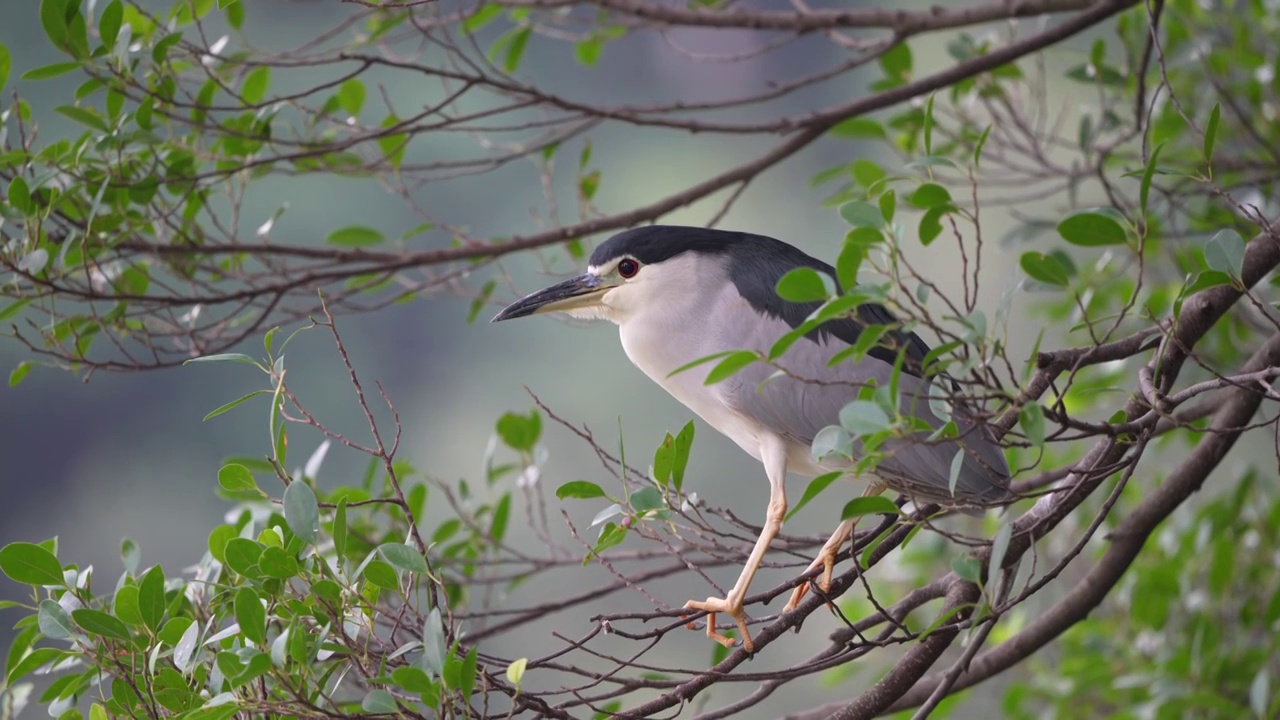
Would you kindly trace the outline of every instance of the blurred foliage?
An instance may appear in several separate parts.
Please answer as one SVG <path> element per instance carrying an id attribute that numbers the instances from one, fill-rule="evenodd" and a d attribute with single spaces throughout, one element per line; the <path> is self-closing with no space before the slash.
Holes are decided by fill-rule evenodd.
<path id="1" fill-rule="evenodd" d="M 1031 663 L 1032 678 L 1015 683 L 1006 693 L 1003 710 L 1010 719 L 1083 717 L 1134 718 L 1276 718 L 1280 712 L 1280 651 L 1275 630 L 1280 624 L 1280 576 L 1276 572 L 1276 548 L 1280 547 L 1280 495 L 1270 481 L 1252 473 L 1239 480 L 1231 491 L 1177 517 L 1161 530 L 1134 564 L 1116 598 L 1071 630 L 1057 647 Z"/>

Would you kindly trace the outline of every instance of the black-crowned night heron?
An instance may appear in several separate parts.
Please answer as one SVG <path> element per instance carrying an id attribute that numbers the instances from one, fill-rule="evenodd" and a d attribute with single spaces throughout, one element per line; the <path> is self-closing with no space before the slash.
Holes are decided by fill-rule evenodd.
<path id="1" fill-rule="evenodd" d="M 782 377 L 767 363 L 754 363 L 723 382 L 707 385 L 704 379 L 716 363 L 706 363 L 673 375 L 673 371 L 703 357 L 732 350 L 767 351 L 781 336 L 802 324 L 821 304 L 785 302 L 775 291 L 779 280 L 793 268 L 809 267 L 836 278 L 834 268 L 781 241 L 757 235 L 691 227 L 649 226 L 617 234 L 595 249 L 586 273 L 518 300 L 494 317 L 494 322 L 536 314 L 563 312 L 575 317 L 609 320 L 619 326 L 623 348 L 632 362 L 661 387 L 764 465 L 771 489 L 764 527 L 737 581 L 726 597 L 687 602 L 685 608 L 708 612 L 707 636 L 730 647 L 734 641 L 716 632 L 716 613 L 732 616 L 748 651 L 753 650 L 742 607 L 747 589 L 787 511 L 784 483 L 788 471 L 811 476 L 849 468 L 848 459 L 814 458 L 810 447 L 819 430 L 839 423 L 840 409 L 857 399 L 860 387 L 890 385 L 900 353 L 904 356 L 897 386 L 902 416 L 920 418 L 934 430 L 945 425 L 930 408 L 931 382 L 920 369 L 929 349 L 916 334 L 902 331 L 893 315 L 881 305 L 863 304 L 855 316 L 826 322 L 791 347 L 778 363 L 787 371 Z M 877 494 L 888 486 L 914 499 L 954 506 L 987 506 L 1009 501 L 1009 470 L 1001 449 L 963 403 L 951 396 L 957 436 L 929 441 L 930 433 L 920 430 L 891 439 L 877 450 L 884 455 L 872 474 L 869 491 Z M 820 588 L 828 589 L 836 554 L 853 530 L 854 521 L 844 520 L 808 568 L 824 567 Z M 835 355 L 855 343 L 864 326 L 872 324 L 888 326 L 878 345 L 858 361 L 829 363 Z M 794 610 L 808 586 L 797 588 L 783 611 Z M 954 479 L 951 470 L 955 456 L 965 453 Z"/>

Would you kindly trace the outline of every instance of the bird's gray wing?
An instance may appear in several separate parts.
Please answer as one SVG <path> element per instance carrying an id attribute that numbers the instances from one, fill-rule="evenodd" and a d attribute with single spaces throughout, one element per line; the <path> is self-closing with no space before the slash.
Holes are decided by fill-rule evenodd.
<path id="1" fill-rule="evenodd" d="M 931 500 L 982 505 L 1008 500 L 1009 470 L 1003 453 L 985 426 L 978 424 L 953 394 L 940 388 L 950 384 L 943 378 L 926 379 L 904 366 L 898 377 L 900 410 L 904 415 L 917 417 L 936 429 L 945 424 L 930 408 L 930 396 L 946 398 L 956 408 L 951 412 L 960 434 L 955 439 L 926 442 L 930 433 L 922 431 L 881 446 L 886 456 L 876 468 L 876 474 L 897 490 Z M 824 426 L 838 425 L 842 407 L 857 399 L 860 388 L 867 385 L 889 386 L 893 373 L 893 363 L 870 354 L 855 362 L 844 361 L 832 367 L 827 362 L 849 343 L 829 332 L 798 340 L 779 361 L 789 374 L 776 377 L 774 368 L 761 364 L 749 366 L 721 386 L 724 400 L 741 413 L 794 442 L 809 445 Z M 753 323 L 739 323 L 738 328 L 752 328 L 749 347 L 765 350 L 791 327 L 779 317 L 761 323 L 758 318 Z M 917 361 L 929 350 L 913 333 L 902 351 L 913 354 Z M 964 454 L 953 497 L 949 489 L 952 460 L 963 448 Z"/>

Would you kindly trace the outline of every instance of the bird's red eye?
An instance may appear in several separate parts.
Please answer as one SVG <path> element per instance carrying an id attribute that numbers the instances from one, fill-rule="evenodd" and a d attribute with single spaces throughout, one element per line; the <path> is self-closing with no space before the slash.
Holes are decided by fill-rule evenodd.
<path id="1" fill-rule="evenodd" d="M 633 278 L 638 272 L 640 267 L 638 262 L 630 258 L 626 258 L 619 262 L 617 269 L 619 274 L 624 278 Z"/>

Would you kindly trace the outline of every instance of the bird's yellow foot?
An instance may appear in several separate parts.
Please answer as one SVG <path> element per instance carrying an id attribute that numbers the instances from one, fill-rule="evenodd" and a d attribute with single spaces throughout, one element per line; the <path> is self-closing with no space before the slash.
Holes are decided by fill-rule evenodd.
<path id="1" fill-rule="evenodd" d="M 688 609 L 704 611 L 708 613 L 706 620 L 707 626 L 706 631 L 707 637 L 727 647 L 734 647 L 736 641 L 717 632 L 716 627 L 716 617 L 718 613 L 728 614 L 734 621 L 742 638 L 743 648 L 749 653 L 754 652 L 754 646 L 747 627 L 744 609 L 740 599 L 735 604 L 726 599 L 714 598 L 708 598 L 704 601 L 691 600 L 685 603 L 684 608 Z M 691 622 L 685 625 L 691 629 L 697 629 Z"/>
<path id="2" fill-rule="evenodd" d="M 825 595 L 830 589 L 837 548 L 824 547 L 819 554 L 806 570 L 805 574 L 820 566 L 824 567 L 818 583 L 819 588 Z M 809 588 L 810 583 L 806 581 L 795 588 L 789 600 L 782 610 L 783 614 L 795 610 L 803 599 Z"/>

